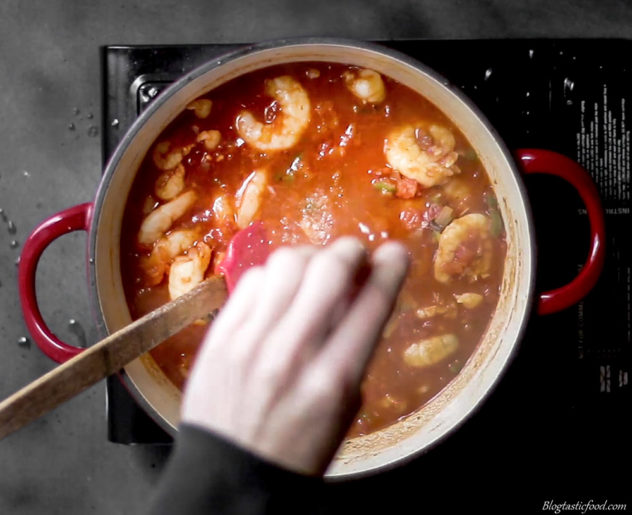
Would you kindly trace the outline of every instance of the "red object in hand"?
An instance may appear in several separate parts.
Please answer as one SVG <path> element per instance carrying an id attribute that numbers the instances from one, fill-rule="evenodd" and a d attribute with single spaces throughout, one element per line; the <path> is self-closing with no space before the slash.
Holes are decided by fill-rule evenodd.
<path id="1" fill-rule="evenodd" d="M 267 239 L 265 228 L 261 221 L 257 221 L 235 234 L 228 245 L 225 257 L 217 268 L 219 272 L 224 274 L 229 293 L 233 290 L 242 274 L 250 268 L 254 266 L 263 265 L 272 251 L 273 250 L 271 242 Z"/>

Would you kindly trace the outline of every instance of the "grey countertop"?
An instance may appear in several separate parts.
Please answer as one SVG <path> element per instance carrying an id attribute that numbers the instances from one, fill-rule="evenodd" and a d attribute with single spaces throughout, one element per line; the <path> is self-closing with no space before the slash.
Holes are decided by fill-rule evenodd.
<path id="1" fill-rule="evenodd" d="M 0 399 L 54 367 L 28 338 L 18 302 L 16 262 L 24 239 L 38 222 L 56 211 L 93 198 L 101 174 L 99 45 L 115 44 L 235 43 L 294 36 L 320 35 L 367 39 L 409 38 L 628 37 L 632 32 L 632 3 L 614 0 L 537 2 L 483 1 L 479 2 L 367 0 L 304 2 L 290 0 L 192 1 L 163 0 L 134 2 L 50 0 L 1 0 L 0 11 L 0 205 L 6 218 L 0 218 L 0 341 L 3 357 L 0 363 Z M 107 442 L 106 433 L 104 384 L 98 385 L 0 443 L 0 514 L 82 513 L 139 513 L 157 479 L 167 454 L 166 448 L 118 445 Z M 91 322 L 85 274 L 85 234 L 77 233 L 62 237 L 45 252 L 37 277 L 37 288 L 44 317 L 58 336 L 76 344 L 82 339 L 75 319 L 90 343 L 97 337 Z"/>

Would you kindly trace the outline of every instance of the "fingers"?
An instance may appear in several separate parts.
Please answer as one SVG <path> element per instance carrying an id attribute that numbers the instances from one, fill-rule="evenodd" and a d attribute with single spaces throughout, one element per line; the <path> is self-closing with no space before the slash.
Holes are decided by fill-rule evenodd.
<path id="1" fill-rule="evenodd" d="M 292 303 L 302 283 L 305 272 L 311 258 L 317 251 L 312 245 L 294 248 L 281 248 L 271 255 L 264 268 L 264 278 L 262 282 L 260 291 L 256 292 L 258 299 L 257 303 L 251 310 L 250 317 L 242 326 L 239 332 L 241 345 L 249 346 L 248 351 L 255 352 L 259 345 L 287 311 Z"/>
<path id="2" fill-rule="evenodd" d="M 271 326 L 277 322 L 292 301 L 304 275 L 304 270 L 311 256 L 316 252 L 315 248 L 305 246 L 291 249 L 283 248 L 272 254 L 264 267 L 253 267 L 245 273 L 209 331 L 196 360 L 201 365 L 194 367 L 189 381 L 190 385 L 199 383 L 206 384 L 209 373 L 218 374 L 217 366 L 229 369 L 223 374 L 224 379 L 219 386 L 228 395 L 238 395 L 243 388 L 250 368 L 256 361 L 258 348 L 263 341 Z M 230 420 L 235 417 L 235 406 L 220 404 L 216 407 L 215 415 L 222 420 Z M 187 406 L 191 403 L 185 403 L 185 414 Z"/>
<path id="3" fill-rule="evenodd" d="M 344 317 L 330 336 L 327 345 L 318 357 L 318 362 L 314 364 L 316 375 L 325 370 L 339 370 L 346 383 L 358 384 L 371 357 L 374 346 L 380 338 L 384 325 L 388 319 L 406 275 L 409 263 L 407 251 L 400 243 L 388 242 L 379 247 L 373 255 L 371 272 L 366 282 L 349 308 Z"/>
<path id="4" fill-rule="evenodd" d="M 235 289 L 211 326 L 205 337 L 204 343 L 202 348 L 208 347 L 212 342 L 219 342 L 220 344 L 248 319 L 251 313 L 252 308 L 256 305 L 264 278 L 264 269 L 261 267 L 253 267 L 242 276 Z"/>
<path id="5" fill-rule="evenodd" d="M 312 258 L 307 267 L 304 278 L 293 302 L 289 309 L 268 337 L 269 344 L 264 348 L 261 363 L 275 362 L 279 366 L 283 363 L 292 363 L 296 356 L 301 353 L 301 349 L 312 345 L 319 347 L 318 343 L 323 341 L 326 335 L 330 331 L 336 310 L 353 289 L 353 282 L 358 270 L 366 261 L 366 251 L 356 238 L 341 238 Z M 312 354 L 308 350 L 307 357 Z"/>
<path id="6" fill-rule="evenodd" d="M 194 392 L 184 396 L 183 413 L 187 413 L 189 406 L 204 405 L 203 397 L 207 396 L 208 384 L 213 383 L 213 377 L 221 373 L 220 368 L 227 366 L 230 347 L 227 343 L 233 341 L 233 337 L 236 331 L 246 320 L 257 301 L 257 294 L 261 289 L 264 277 L 263 267 L 254 267 L 247 271 L 242 277 L 233 293 L 214 321 L 205 336 L 195 361 L 196 365 L 192 368 L 185 392 Z M 235 383 L 240 382 L 241 376 L 230 373 L 221 386 L 229 392 L 235 388 Z"/>

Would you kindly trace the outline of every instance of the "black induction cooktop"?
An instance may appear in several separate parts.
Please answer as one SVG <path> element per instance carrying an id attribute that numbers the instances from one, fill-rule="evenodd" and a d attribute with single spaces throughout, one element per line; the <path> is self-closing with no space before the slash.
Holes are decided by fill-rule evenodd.
<path id="1" fill-rule="evenodd" d="M 624 40 L 502 40 L 452 41 L 409 40 L 380 42 L 424 62 L 462 89 L 486 115 L 510 148 L 539 147 L 560 152 L 584 164 L 598 186 L 606 212 L 607 256 L 604 271 L 595 289 L 579 304 L 563 312 L 547 316 L 532 315 L 518 352 L 500 383 L 480 409 L 458 431 L 426 454 L 397 469 L 358 481 L 330 486 L 323 500 L 323 511 L 385 512 L 418 506 L 419 513 L 455 513 L 459 510 L 513 513 L 542 511 L 545 501 L 574 502 L 600 501 L 629 502 L 630 457 L 631 279 L 630 240 L 630 116 L 632 112 L 632 62 L 621 58 L 632 53 L 632 42 Z M 239 47 L 235 45 L 189 45 L 185 46 L 111 46 L 102 48 L 104 163 L 136 116 L 175 79 L 207 60 Z M 572 279 L 585 260 L 588 250 L 588 221 L 578 195 L 561 180 L 546 176 L 529 176 L 526 183 L 533 210 L 538 246 L 537 290 L 558 287 Z M 108 423 L 110 440 L 119 443 L 169 444 L 171 439 L 136 406 L 115 376 L 108 380 Z"/>

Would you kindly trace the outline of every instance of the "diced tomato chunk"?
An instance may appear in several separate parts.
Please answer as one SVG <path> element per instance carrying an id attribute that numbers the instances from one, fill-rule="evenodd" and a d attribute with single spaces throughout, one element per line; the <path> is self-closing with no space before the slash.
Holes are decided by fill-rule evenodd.
<path id="1" fill-rule="evenodd" d="M 396 183 L 396 188 L 395 196 L 399 198 L 406 199 L 414 198 L 418 192 L 419 186 L 418 182 L 412 179 L 410 179 L 398 173 L 397 173 L 395 177 Z"/>
<path id="2" fill-rule="evenodd" d="M 424 219 L 423 212 L 419 209 L 409 207 L 402 210 L 399 215 L 399 218 L 407 229 L 412 230 L 421 227 Z"/>

